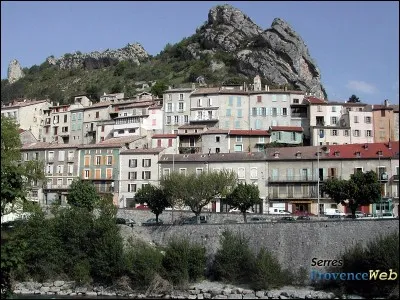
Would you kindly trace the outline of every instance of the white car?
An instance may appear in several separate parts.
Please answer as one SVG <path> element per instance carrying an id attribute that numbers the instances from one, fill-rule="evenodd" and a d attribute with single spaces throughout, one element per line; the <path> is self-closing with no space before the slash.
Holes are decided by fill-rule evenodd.
<path id="1" fill-rule="evenodd" d="M 238 208 L 233 208 L 229 210 L 229 213 L 241 213 L 240 209 Z M 245 213 L 253 213 L 255 212 L 251 209 L 249 209 L 245 211 L 247 212 Z"/>

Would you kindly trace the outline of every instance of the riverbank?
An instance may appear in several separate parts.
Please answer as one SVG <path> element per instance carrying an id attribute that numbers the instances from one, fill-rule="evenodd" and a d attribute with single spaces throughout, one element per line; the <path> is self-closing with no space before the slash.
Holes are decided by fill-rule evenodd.
<path id="1" fill-rule="evenodd" d="M 249 289 L 225 284 L 217 282 L 204 281 L 191 285 L 185 290 L 177 290 L 163 291 L 159 288 L 157 292 L 139 292 L 123 290 L 118 290 L 106 287 L 92 286 L 87 286 L 83 287 L 77 286 L 71 281 L 56 281 L 43 283 L 33 282 L 24 282 L 16 283 L 14 287 L 15 299 L 38 299 L 44 297 L 54 299 L 79 298 L 83 297 L 87 299 L 107 299 L 111 298 L 128 299 L 340 299 L 334 293 L 314 290 L 314 287 L 297 287 L 289 286 L 278 289 L 256 291 Z M 351 296 L 341 297 L 341 299 L 364 299 L 361 297 Z"/>

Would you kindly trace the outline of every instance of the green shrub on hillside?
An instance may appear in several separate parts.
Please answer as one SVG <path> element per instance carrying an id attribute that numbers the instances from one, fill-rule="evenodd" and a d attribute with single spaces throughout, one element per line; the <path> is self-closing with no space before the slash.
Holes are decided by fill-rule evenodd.
<path id="1" fill-rule="evenodd" d="M 190 243 L 188 240 L 180 239 L 173 239 L 168 245 L 165 250 L 165 254 L 163 259 L 162 264 L 166 272 L 166 276 L 174 285 L 182 286 L 190 282 L 194 282 L 203 277 L 205 272 L 206 264 L 205 248 L 200 245 Z"/>

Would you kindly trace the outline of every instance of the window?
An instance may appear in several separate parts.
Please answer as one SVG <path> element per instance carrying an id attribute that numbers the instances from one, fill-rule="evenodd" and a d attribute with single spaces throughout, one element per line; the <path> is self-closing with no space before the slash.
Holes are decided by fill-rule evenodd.
<path id="1" fill-rule="evenodd" d="M 381 110 L 381 117 L 385 117 L 385 110 Z"/>
<path id="2" fill-rule="evenodd" d="M 59 151 L 58 160 L 60 161 L 64 161 L 65 159 L 65 151 Z"/>
<path id="3" fill-rule="evenodd" d="M 282 108 L 282 114 L 283 116 L 287 116 L 287 108 Z"/>
<path id="4" fill-rule="evenodd" d="M 228 102 L 228 106 L 233 106 L 233 96 L 230 96 Z"/>
<path id="5" fill-rule="evenodd" d="M 360 130 L 355 130 L 354 129 L 353 134 L 355 137 L 359 137 L 360 135 Z"/>
<path id="6" fill-rule="evenodd" d="M 242 114 L 242 109 L 238 109 L 237 112 L 237 117 L 241 117 L 239 118 L 243 117 Z"/>
<path id="7" fill-rule="evenodd" d="M 358 116 L 354 116 L 354 123 L 358 123 Z"/>
<path id="8" fill-rule="evenodd" d="M 277 116 L 277 108 L 273 107 L 275 108 L 272 108 L 272 116 Z"/>
<path id="9" fill-rule="evenodd" d="M 336 112 L 336 106 L 332 106 L 332 112 Z"/>
<path id="10" fill-rule="evenodd" d="M 203 172 L 203 168 L 196 168 L 196 175 L 199 175 Z"/>
<path id="11" fill-rule="evenodd" d="M 163 176 L 169 176 L 170 174 L 170 168 L 164 168 L 163 171 Z"/>
<path id="12" fill-rule="evenodd" d="M 338 134 L 337 130 L 332 130 L 331 132 L 331 136 L 337 136 Z"/>
<path id="13" fill-rule="evenodd" d="M 258 96 L 257 97 L 257 103 L 262 103 L 262 96 L 260 95 Z"/>
<path id="14" fill-rule="evenodd" d="M 235 145 L 234 147 L 234 151 L 237 152 L 242 152 L 242 145 Z"/>
<path id="15" fill-rule="evenodd" d="M 184 94 L 179 94 L 179 100 L 184 100 Z"/>
<path id="16" fill-rule="evenodd" d="M 226 116 L 231 116 L 231 109 L 226 109 Z"/>
<path id="17" fill-rule="evenodd" d="M 198 99 L 197 104 L 198 107 L 202 107 L 202 99 Z"/>
<path id="18" fill-rule="evenodd" d="M 184 103 L 183 102 L 179 102 L 178 106 L 179 104 L 179 111 L 183 111 L 184 109 Z"/>
<path id="19" fill-rule="evenodd" d="M 74 164 L 72 163 L 68 163 L 68 168 L 67 166 L 68 170 L 68 174 L 71 174 L 72 176 L 73 172 Z"/>
<path id="20" fill-rule="evenodd" d="M 354 173 L 359 172 L 363 172 L 363 168 L 361 167 L 357 167 L 355 168 L 354 169 Z"/>
<path id="21" fill-rule="evenodd" d="M 265 141 L 265 137 L 259 137 L 259 140 L 258 138 L 259 143 L 264 143 Z"/>
<path id="22" fill-rule="evenodd" d="M 344 130 L 344 136 L 349 136 L 349 130 Z"/>
<path id="23" fill-rule="evenodd" d="M 236 129 L 240 129 L 241 126 L 240 121 L 235 121 L 235 127 Z"/>
<path id="24" fill-rule="evenodd" d="M 245 168 L 240 167 L 239 169 L 238 167 L 238 179 L 245 179 Z"/>
<path id="25" fill-rule="evenodd" d="M 184 123 L 189 123 L 189 117 L 190 116 L 186 115 L 184 117 Z"/>
<path id="26" fill-rule="evenodd" d="M 252 109 L 252 114 L 253 116 L 257 116 L 257 109 L 258 108 L 254 107 Z"/>
<path id="27" fill-rule="evenodd" d="M 293 104 L 299 104 L 299 99 L 295 98 L 293 100 Z"/>
<path id="28" fill-rule="evenodd" d="M 320 112 L 322 112 L 322 108 L 319 104 L 317 107 L 317 111 Z"/>
<path id="29" fill-rule="evenodd" d="M 372 137 L 372 131 L 370 130 L 366 130 L 366 136 L 368 137 Z"/>
<path id="30" fill-rule="evenodd" d="M 262 116 L 266 116 L 267 114 L 267 108 L 265 107 L 263 107 L 261 108 Z"/>
<path id="31" fill-rule="evenodd" d="M 90 174 L 90 170 L 84 170 L 84 179 L 89 179 Z"/>
<path id="32" fill-rule="evenodd" d="M 128 184 L 128 192 L 136 192 L 137 190 L 137 185 L 135 184 L 130 184 L 132 183 Z"/>
<path id="33" fill-rule="evenodd" d="M 236 142 L 242 142 L 242 136 L 237 136 L 236 138 Z"/>
<path id="34" fill-rule="evenodd" d="M 167 103 L 167 112 L 172 112 L 172 103 Z"/>
<path id="35" fill-rule="evenodd" d="M 220 141 L 220 136 L 216 136 L 215 138 L 215 142 L 219 143 Z"/>
<path id="36" fill-rule="evenodd" d="M 254 167 L 250 169 L 250 179 L 256 179 L 258 178 L 257 169 L 258 168 Z"/>
<path id="37" fill-rule="evenodd" d="M 58 165 L 57 168 L 57 172 L 58 174 L 62 174 L 64 170 L 64 165 Z"/>
<path id="38" fill-rule="evenodd" d="M 77 119 L 80 120 L 82 119 L 82 112 L 79 112 L 77 115 Z"/>
<path id="39" fill-rule="evenodd" d="M 137 166 L 137 159 L 129 159 L 129 162 L 128 163 L 130 168 L 136 168 Z"/>
<path id="40" fill-rule="evenodd" d="M 272 95 L 272 102 L 276 102 L 277 100 L 277 99 L 276 95 Z"/>
<path id="41" fill-rule="evenodd" d="M 166 121 L 166 122 L 168 125 L 171 124 L 171 116 L 167 116 Z"/>
<path id="42" fill-rule="evenodd" d="M 371 122 L 371 117 L 365 117 L 365 123 L 370 124 Z"/>
<path id="43" fill-rule="evenodd" d="M 120 130 L 118 130 L 118 134 L 124 134 L 124 130 L 122 129 Z"/>
<path id="44" fill-rule="evenodd" d="M 66 115 L 64 115 L 64 123 L 66 123 L 68 119 L 68 116 Z"/>
<path id="45" fill-rule="evenodd" d="M 277 132 L 277 139 L 280 140 L 282 139 L 282 133 L 281 132 Z"/>
<path id="46" fill-rule="evenodd" d="M 95 165 L 100 165 L 101 163 L 101 156 L 96 156 L 95 159 Z"/>
<path id="47" fill-rule="evenodd" d="M 220 153 L 220 148 L 216 148 L 216 153 Z"/>
<path id="48" fill-rule="evenodd" d="M 25 153 L 24 156 L 24 160 L 27 161 L 28 161 L 29 157 L 28 153 Z"/>
<path id="49" fill-rule="evenodd" d="M 296 141 L 296 133 L 295 132 L 291 132 L 291 139 L 292 141 Z"/>
<path id="50" fill-rule="evenodd" d="M 331 117 L 331 125 L 336 125 L 337 123 L 337 117 Z"/>
<path id="51" fill-rule="evenodd" d="M 241 107 L 241 98 L 239 95 L 237 98 L 237 107 Z"/>
<path id="52" fill-rule="evenodd" d="M 76 119 L 76 113 L 72 113 L 71 119 L 73 120 L 71 121 L 75 121 Z"/>
<path id="53" fill-rule="evenodd" d="M 202 120 L 202 115 L 203 115 L 202 111 L 198 111 L 197 114 L 197 120 Z"/>
<path id="54" fill-rule="evenodd" d="M 175 124 L 179 124 L 179 116 L 174 116 L 174 122 Z"/>
<path id="55" fill-rule="evenodd" d="M 208 105 L 209 107 L 212 106 L 212 100 L 210 97 L 208 100 Z"/>
<path id="56" fill-rule="evenodd" d="M 99 112 L 97 110 L 96 114 L 95 118 L 96 117 L 97 120 L 99 117 Z"/>
<path id="57" fill-rule="evenodd" d="M 142 162 L 142 166 L 145 167 L 151 167 L 151 159 L 143 159 Z"/>
<path id="58" fill-rule="evenodd" d="M 179 173 L 185 175 L 186 176 L 187 169 L 185 168 L 180 168 L 179 171 Z"/>
<path id="59" fill-rule="evenodd" d="M 210 120 L 214 119 L 212 112 L 213 111 L 208 111 L 208 120 Z"/>

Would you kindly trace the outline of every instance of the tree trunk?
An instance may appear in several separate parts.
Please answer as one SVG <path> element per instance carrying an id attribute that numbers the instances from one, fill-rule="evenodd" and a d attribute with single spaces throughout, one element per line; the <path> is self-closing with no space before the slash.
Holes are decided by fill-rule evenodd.
<path id="1" fill-rule="evenodd" d="M 352 215 L 353 220 L 354 219 L 356 218 L 355 213 L 358 207 L 357 203 L 356 203 L 352 200 L 350 201 L 349 202 L 349 207 L 351 211 Z"/>
<path id="2" fill-rule="evenodd" d="M 243 212 L 244 222 L 245 223 L 247 223 L 247 216 L 246 212 Z"/>
<path id="3" fill-rule="evenodd" d="M 160 215 L 156 214 L 155 217 L 156 215 L 156 222 L 158 225 L 158 216 Z"/>
<path id="4" fill-rule="evenodd" d="M 200 213 L 198 212 L 196 212 L 196 218 L 197 224 L 200 224 Z"/>

